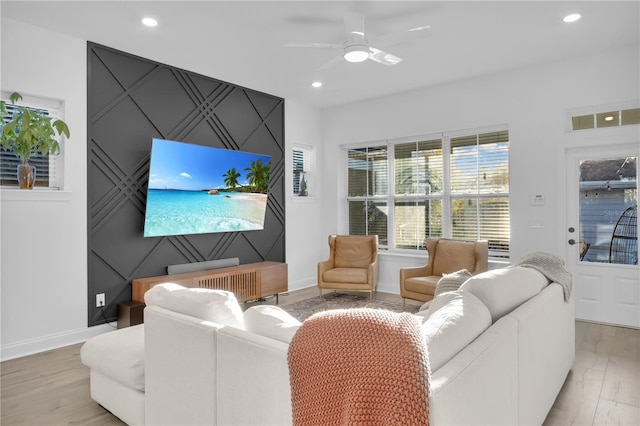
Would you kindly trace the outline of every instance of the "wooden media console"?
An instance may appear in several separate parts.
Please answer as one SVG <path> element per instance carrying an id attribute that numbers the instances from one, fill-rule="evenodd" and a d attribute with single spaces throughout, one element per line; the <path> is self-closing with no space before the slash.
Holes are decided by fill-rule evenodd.
<path id="1" fill-rule="evenodd" d="M 169 282 L 179 284 L 188 287 L 195 287 L 233 291 L 238 301 L 244 301 L 256 299 L 288 291 L 288 271 L 286 263 L 266 261 L 261 262 L 208 270 L 178 274 L 132 279 L 132 300 L 144 303 L 144 293 L 155 285 Z"/>

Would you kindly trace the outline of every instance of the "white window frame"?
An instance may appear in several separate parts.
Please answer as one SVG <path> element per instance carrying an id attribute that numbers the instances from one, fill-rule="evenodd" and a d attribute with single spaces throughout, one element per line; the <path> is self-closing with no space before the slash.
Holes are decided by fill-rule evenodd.
<path id="1" fill-rule="evenodd" d="M 40 190 L 57 191 L 63 190 L 64 152 L 64 146 L 66 138 L 59 135 L 58 140 L 60 151 L 58 155 L 49 155 L 49 187 L 38 186 L 36 189 Z M 36 96 L 21 94 L 23 99 L 16 102 L 16 106 L 47 110 L 51 118 L 64 120 L 64 101 Z M 14 92 L 4 91 L 0 91 L 0 97 L 7 105 L 11 104 L 10 96 Z M 0 185 L 3 190 L 8 189 L 16 189 L 18 185 Z"/>
<path id="2" fill-rule="evenodd" d="M 341 200 L 345 214 L 345 232 L 349 231 L 349 201 L 376 200 L 386 200 L 388 213 L 387 218 L 387 235 L 388 245 L 380 245 L 380 249 L 393 253 L 410 255 L 422 251 L 417 249 L 395 248 L 395 225 L 394 208 L 396 200 L 418 200 L 437 199 L 441 200 L 443 217 L 442 224 L 442 238 L 450 238 L 452 234 L 451 223 L 451 200 L 458 198 L 505 198 L 510 201 L 510 193 L 472 194 L 451 194 L 450 157 L 451 138 L 502 131 L 509 131 L 507 124 L 496 125 L 457 131 L 451 131 L 407 137 L 402 137 L 385 140 L 380 140 L 363 143 L 340 145 L 343 160 L 344 158 L 343 172 L 340 177 L 341 185 L 345 192 L 345 197 Z M 442 194 L 432 195 L 395 195 L 395 145 L 431 140 L 442 139 L 443 185 L 444 189 Z M 348 151 L 354 149 L 381 146 L 387 145 L 387 159 L 389 182 L 389 188 L 386 196 L 348 196 Z M 502 261 L 509 258 L 509 252 L 492 253 L 490 250 L 489 255 L 495 258 L 497 253 Z"/>
<path id="3" fill-rule="evenodd" d="M 314 148 L 311 146 L 299 144 L 292 145 L 292 183 L 291 190 L 294 197 L 300 197 L 298 190 L 300 189 L 296 187 L 295 180 L 296 169 L 294 167 L 294 159 L 295 151 L 299 151 L 303 153 L 303 167 L 302 174 L 303 172 L 307 183 L 307 193 L 306 197 L 312 196 L 316 191 L 312 192 L 309 185 L 312 178 L 315 167 L 314 160 L 315 162 Z"/>

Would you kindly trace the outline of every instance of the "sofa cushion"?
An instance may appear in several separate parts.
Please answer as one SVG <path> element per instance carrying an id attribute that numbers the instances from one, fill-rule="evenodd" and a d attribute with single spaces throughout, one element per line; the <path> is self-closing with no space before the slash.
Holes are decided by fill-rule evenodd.
<path id="1" fill-rule="evenodd" d="M 153 287 L 145 293 L 145 304 L 157 306 L 176 312 L 219 324 L 244 328 L 243 314 L 234 294 L 228 291 L 202 288 L 189 288 L 173 283 L 163 283 Z"/>
<path id="2" fill-rule="evenodd" d="M 464 269 L 448 274 L 443 274 L 442 278 L 438 282 L 435 289 L 434 293 L 434 297 L 446 292 L 456 291 L 467 279 L 471 278 L 472 274 L 466 269 Z"/>
<path id="3" fill-rule="evenodd" d="M 434 255 L 433 274 L 440 276 L 445 273 L 449 273 L 463 269 L 471 270 L 475 270 L 476 258 L 476 243 L 471 241 L 449 240 L 442 239 L 438 241 Z"/>
<path id="4" fill-rule="evenodd" d="M 468 270 L 465 269 L 458 271 L 449 274 L 443 274 L 442 278 L 439 279 L 433 290 L 433 294 L 434 298 L 444 293 L 458 290 L 461 285 L 473 275 Z M 430 307 L 431 299 L 422 305 L 419 309 L 419 311 L 424 311 Z M 422 278 L 431 278 L 429 277 L 419 277 Z"/>
<path id="5" fill-rule="evenodd" d="M 491 316 L 487 308 L 480 300 L 470 293 L 458 291 L 443 294 L 432 300 L 428 309 L 417 314 L 423 318 L 424 322 L 422 330 L 427 346 L 431 371 L 434 372 L 485 331 L 491 324 Z"/>
<path id="6" fill-rule="evenodd" d="M 540 272 L 531 268 L 515 266 L 484 272 L 474 276 L 461 285 L 460 290 L 472 293 L 485 304 L 491 313 L 492 322 L 494 322 L 540 292 L 550 282 Z"/>
<path id="7" fill-rule="evenodd" d="M 106 333 L 88 339 L 82 347 L 80 355 L 82 363 L 95 370 L 131 388 L 144 392 L 145 388 L 144 369 L 144 323 Z"/>
<path id="8" fill-rule="evenodd" d="M 270 305 L 258 305 L 247 309 L 244 313 L 245 330 L 286 343 L 289 343 L 300 326 L 301 322 L 279 307 Z"/>
<path id="9" fill-rule="evenodd" d="M 367 236 L 337 236 L 335 241 L 334 262 L 334 267 L 339 268 L 367 268 L 374 260 L 375 245 L 371 237 Z"/>

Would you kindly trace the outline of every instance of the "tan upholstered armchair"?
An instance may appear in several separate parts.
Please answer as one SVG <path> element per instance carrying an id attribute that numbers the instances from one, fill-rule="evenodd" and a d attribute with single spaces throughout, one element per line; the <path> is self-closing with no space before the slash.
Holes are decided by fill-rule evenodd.
<path id="1" fill-rule="evenodd" d="M 330 250 L 330 255 L 328 260 L 318 263 L 318 285 L 321 299 L 323 289 L 333 289 L 355 291 L 370 291 L 370 301 L 377 284 L 379 271 L 378 256 L 378 235 L 368 236 L 358 236 L 330 235 L 328 239 Z"/>
<path id="2" fill-rule="evenodd" d="M 466 269 L 473 275 L 486 271 L 488 267 L 488 240 L 475 241 L 454 240 L 441 238 L 442 239 L 427 239 L 428 262 L 425 266 L 402 268 L 400 272 L 400 291 L 403 301 L 407 298 L 426 302 L 433 298 L 436 285 L 442 275 Z"/>

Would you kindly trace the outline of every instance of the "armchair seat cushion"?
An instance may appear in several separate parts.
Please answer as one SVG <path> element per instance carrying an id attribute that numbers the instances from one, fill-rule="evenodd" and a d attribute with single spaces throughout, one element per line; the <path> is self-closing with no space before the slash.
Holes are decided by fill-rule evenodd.
<path id="1" fill-rule="evenodd" d="M 413 292 L 434 295 L 435 290 L 437 284 L 441 277 L 442 276 L 423 276 L 421 277 L 415 277 L 406 279 L 404 284 L 405 290 Z"/>
<path id="2" fill-rule="evenodd" d="M 343 283 L 368 284 L 368 269 L 352 268 L 334 268 L 323 273 L 322 278 L 324 282 Z"/>

